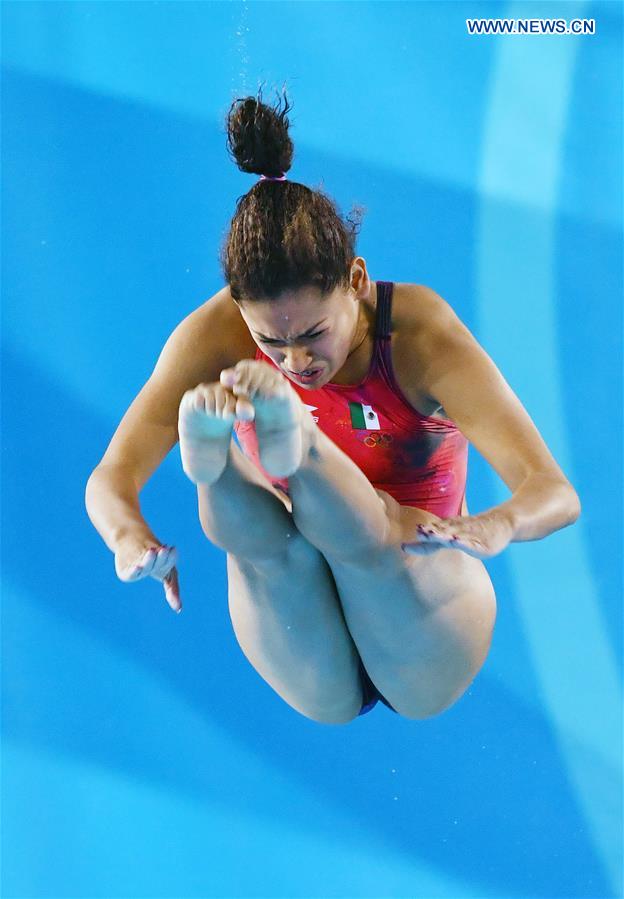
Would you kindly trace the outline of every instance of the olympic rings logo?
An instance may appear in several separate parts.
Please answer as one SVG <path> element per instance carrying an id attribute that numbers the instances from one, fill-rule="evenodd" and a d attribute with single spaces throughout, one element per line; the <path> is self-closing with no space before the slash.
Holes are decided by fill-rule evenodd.
<path id="1" fill-rule="evenodd" d="M 364 444 L 370 447 L 381 446 L 388 446 L 393 440 L 392 434 L 387 433 L 383 433 L 379 434 L 370 434 L 363 440 Z"/>

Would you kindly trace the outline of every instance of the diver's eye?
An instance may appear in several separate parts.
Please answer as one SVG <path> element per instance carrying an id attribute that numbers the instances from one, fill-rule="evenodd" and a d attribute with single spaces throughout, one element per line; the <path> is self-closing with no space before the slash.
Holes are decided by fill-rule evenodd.
<path id="1" fill-rule="evenodd" d="M 278 346 L 284 343 L 283 341 L 270 340 L 264 339 L 260 339 L 260 342 L 270 346 Z M 323 331 L 313 333 L 305 336 L 304 340 L 315 339 L 325 333 L 324 329 Z"/>

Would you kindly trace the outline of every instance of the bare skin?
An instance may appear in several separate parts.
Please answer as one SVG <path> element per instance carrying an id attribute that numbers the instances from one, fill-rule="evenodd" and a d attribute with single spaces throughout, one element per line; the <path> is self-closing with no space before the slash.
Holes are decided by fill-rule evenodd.
<path id="1" fill-rule="evenodd" d="M 207 538 L 227 552 L 230 615 L 240 647 L 253 666 L 284 700 L 308 718 L 325 723 L 345 723 L 358 715 L 362 702 L 359 657 L 381 692 L 401 715 L 416 719 L 438 714 L 458 699 L 475 678 L 489 650 L 497 612 L 493 586 L 482 561 L 451 549 L 439 549 L 432 555 L 405 555 L 400 543 L 414 533 L 415 524 L 435 518 L 425 510 L 401 506 L 384 491 L 376 490 L 357 466 L 316 425 L 285 375 L 254 359 L 255 339 L 240 360 L 222 371 L 219 382 L 202 383 L 185 394 L 180 405 L 178 428 L 184 472 L 197 485 L 200 519 Z M 333 341 L 322 349 L 300 340 L 270 346 L 270 357 L 285 370 L 299 372 L 321 360 L 327 365 L 326 380 L 351 384 L 362 378 L 370 361 L 376 291 L 367 274 L 363 259 L 355 259 L 354 304 L 335 308 Z M 302 333 L 317 320 L 298 299 L 289 298 L 281 305 L 241 306 L 247 328 L 274 337 Z M 273 476 L 288 475 L 292 504 L 263 477 L 230 438 L 234 418 L 255 418 L 262 463 Z M 408 397 L 415 370 L 413 334 L 392 341 L 396 374 Z M 427 398 L 411 387 L 422 413 L 432 415 Z M 411 345 L 410 376 L 400 358 Z M 401 303 L 415 296 L 406 292 L 397 302 L 397 319 L 401 318 Z"/>
<path id="2" fill-rule="evenodd" d="M 314 390 L 326 383 L 360 383 L 370 366 L 377 291 L 361 256 L 351 261 L 349 286 L 321 299 L 310 289 L 269 302 L 234 302 L 228 286 L 182 321 L 167 341 L 154 372 L 124 416 L 88 488 L 93 519 L 115 555 L 115 566 L 121 579 L 134 580 L 147 575 L 162 580 L 171 608 L 181 607 L 174 547 L 161 547 L 140 513 L 137 493 L 178 439 L 184 470 L 197 487 L 199 517 L 206 537 L 227 553 L 229 609 L 237 640 L 253 667 L 284 700 L 303 715 L 325 724 L 350 722 L 361 709 L 360 658 L 376 686 L 399 713 L 409 718 L 427 718 L 451 706 L 474 680 L 488 653 L 497 614 L 493 586 L 482 562 L 514 540 L 536 540 L 577 520 L 581 503 L 524 408 L 494 364 L 446 302 L 425 285 L 395 284 L 392 314 L 392 356 L 398 385 L 418 413 L 452 419 L 513 492 L 509 501 L 471 517 L 464 503 L 460 515 L 442 520 L 427 510 L 399 505 L 390 495 L 374 488 L 360 469 L 316 426 L 289 382 L 311 367 L 323 369 Z M 263 465 L 275 476 L 288 475 L 291 498 L 274 488 L 235 444 L 230 434 L 234 419 L 254 417 Z M 258 345 L 279 369 L 253 359 Z M 426 525 L 427 534 L 417 536 L 418 525 Z"/>
<path id="3" fill-rule="evenodd" d="M 343 723 L 358 715 L 361 705 L 360 659 L 379 690 L 401 715 L 414 719 L 438 714 L 458 699 L 476 676 L 488 653 L 496 615 L 495 592 L 482 560 L 503 550 L 510 540 L 538 539 L 577 520 L 581 502 L 524 408 L 490 358 L 444 300 L 424 285 L 394 283 L 392 314 L 392 357 L 396 380 L 410 405 L 423 415 L 451 419 L 512 491 L 512 500 L 471 517 L 464 502 L 460 515 L 441 520 L 427 510 L 399 505 L 390 495 L 374 488 L 360 469 L 317 427 L 289 383 L 310 367 L 323 369 L 312 390 L 326 383 L 359 384 L 370 367 L 377 292 L 362 256 L 351 260 L 349 285 L 321 298 L 309 289 L 268 302 L 234 302 L 228 285 L 181 321 L 168 338 L 151 375 L 126 412 L 86 487 L 87 512 L 114 556 L 118 577 L 130 581 L 149 576 L 161 581 L 170 607 L 181 609 L 175 547 L 162 545 L 141 514 L 138 493 L 178 440 L 185 472 L 197 486 L 199 516 L 206 537 L 227 553 L 229 610 L 238 642 L 252 665 L 283 699 L 302 714 L 322 723 Z M 269 472 L 288 474 L 290 498 L 272 486 L 230 437 L 233 420 L 255 416 L 261 457 Z M 258 345 L 279 369 L 253 358 Z M 427 524 L 425 537 L 416 536 L 417 525 Z"/>

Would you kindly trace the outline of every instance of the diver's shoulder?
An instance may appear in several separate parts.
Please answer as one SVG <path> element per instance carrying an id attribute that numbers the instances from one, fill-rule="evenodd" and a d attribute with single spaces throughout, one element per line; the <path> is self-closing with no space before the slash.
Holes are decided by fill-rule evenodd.
<path id="1" fill-rule="evenodd" d="M 208 321 L 222 315 L 227 312 L 229 304 L 234 305 L 231 295 L 229 285 L 225 286 L 212 295 L 197 307 L 191 314 L 195 316 L 198 322 Z"/>
<path id="2" fill-rule="evenodd" d="M 393 330 L 399 333 L 408 332 L 412 335 L 425 336 L 437 325 L 446 318 L 451 307 L 436 291 L 426 285 L 406 282 L 394 282 L 392 310 Z"/>
<path id="3" fill-rule="evenodd" d="M 256 346 L 235 302 L 232 298 L 229 285 L 227 284 L 190 313 L 187 318 L 192 321 L 191 326 L 200 335 L 213 342 L 217 338 L 221 345 L 223 352 L 228 358 L 227 365 L 233 365 L 241 359 L 253 357 Z"/>

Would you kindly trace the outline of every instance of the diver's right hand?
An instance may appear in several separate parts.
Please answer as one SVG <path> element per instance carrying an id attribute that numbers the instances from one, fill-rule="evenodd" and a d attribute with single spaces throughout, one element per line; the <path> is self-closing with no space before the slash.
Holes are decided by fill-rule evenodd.
<path id="1" fill-rule="evenodd" d="M 182 608 L 180 598 L 177 567 L 177 552 L 174 546 L 163 545 L 154 538 L 128 535 L 120 539 L 115 551 L 115 569 L 118 577 L 125 582 L 132 582 L 150 576 L 163 583 L 166 600 L 174 611 L 180 612 Z"/>

